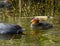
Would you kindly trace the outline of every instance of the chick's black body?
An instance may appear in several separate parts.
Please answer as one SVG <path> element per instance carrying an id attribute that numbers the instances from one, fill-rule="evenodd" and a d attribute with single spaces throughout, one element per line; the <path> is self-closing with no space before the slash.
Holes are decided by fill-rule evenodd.
<path id="1" fill-rule="evenodd" d="M 45 22 L 40 22 L 36 24 L 32 24 L 34 25 L 31 24 L 31 27 L 33 28 L 37 28 L 42 27 L 42 29 L 49 29 L 53 27 L 53 25 Z"/>
<path id="2" fill-rule="evenodd" d="M 24 30 L 23 29 L 23 28 L 18 25 L 13 24 L 1 23 L 0 24 L 0 34 L 22 34 Z"/>

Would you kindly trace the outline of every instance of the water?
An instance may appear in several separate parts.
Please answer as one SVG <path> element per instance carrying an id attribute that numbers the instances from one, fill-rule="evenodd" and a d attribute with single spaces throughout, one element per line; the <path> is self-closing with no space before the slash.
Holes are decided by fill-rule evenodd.
<path id="1" fill-rule="evenodd" d="M 35 29 L 31 29 L 30 26 L 31 23 L 30 22 L 31 19 L 27 18 L 26 19 L 22 18 L 21 21 L 22 22 L 21 25 L 25 28 L 26 28 L 25 34 L 26 32 L 27 35 L 21 38 L 23 38 L 23 45 L 21 46 L 60 46 L 59 42 L 60 44 L 60 39 L 59 41 L 60 37 L 58 36 L 60 36 L 59 31 L 60 33 L 59 29 L 60 31 L 59 27 L 60 28 L 58 23 L 60 22 L 57 20 L 53 21 L 53 23 L 54 27 L 52 29 L 46 30 Z M 57 21 L 59 22 L 56 22 Z M 20 43 L 20 45 L 21 45 L 21 44 Z"/>
<path id="2" fill-rule="evenodd" d="M 56 21 L 56 24 L 54 20 L 53 25 L 55 26 L 51 29 L 45 30 L 35 29 L 31 29 L 30 27 L 31 21 L 30 23 L 31 18 L 20 18 L 20 20 L 16 22 L 16 23 L 24 28 L 25 28 L 26 31 L 23 32 L 27 35 L 18 35 L 20 34 L 16 35 L 16 33 L 14 37 L 14 35 L 4 35 L 2 36 L 1 34 L 0 39 L 0 45 L 3 46 L 60 46 L 60 26 L 59 28 L 60 23 L 59 25 Z"/>

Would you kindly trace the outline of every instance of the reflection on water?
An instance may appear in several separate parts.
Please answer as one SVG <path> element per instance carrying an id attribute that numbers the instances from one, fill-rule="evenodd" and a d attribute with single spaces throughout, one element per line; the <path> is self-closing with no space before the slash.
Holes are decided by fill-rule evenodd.
<path id="1" fill-rule="evenodd" d="M 19 34 L 12 34 L 10 35 L 11 34 L 7 35 L 2 34 L 4 35 L 1 34 L 0 36 L 0 40 L 5 40 L 16 39 L 20 39 L 21 37 L 21 35 Z"/>
<path id="2" fill-rule="evenodd" d="M 31 35 L 35 35 L 39 34 L 39 30 L 37 29 L 33 29 L 30 31 Z"/>

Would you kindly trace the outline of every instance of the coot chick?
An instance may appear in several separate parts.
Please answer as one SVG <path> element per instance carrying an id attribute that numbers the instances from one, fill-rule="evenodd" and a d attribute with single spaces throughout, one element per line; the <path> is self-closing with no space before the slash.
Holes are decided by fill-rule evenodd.
<path id="1" fill-rule="evenodd" d="M 39 22 L 39 19 L 37 18 L 33 18 L 31 21 L 31 28 L 36 28 L 34 29 L 39 28 L 43 29 L 43 30 L 52 28 L 54 26 L 52 24 L 45 22 Z"/>
<path id="2" fill-rule="evenodd" d="M 15 24 L 10 24 L 4 23 L 0 23 L 0 34 L 25 34 L 23 32 L 24 30 L 25 29 L 20 26 Z"/>

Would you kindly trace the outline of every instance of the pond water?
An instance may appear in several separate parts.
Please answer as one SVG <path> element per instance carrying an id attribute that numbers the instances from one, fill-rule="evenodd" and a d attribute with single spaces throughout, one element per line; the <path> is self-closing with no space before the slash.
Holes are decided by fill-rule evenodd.
<path id="1" fill-rule="evenodd" d="M 18 35 L 14 34 L 16 35 L 2 35 L 4 36 L 0 35 L 0 45 L 3 46 L 60 46 L 60 29 L 59 24 L 60 26 L 59 22 L 60 21 L 56 22 L 57 20 L 52 22 L 54 26 L 53 28 L 47 30 L 35 29 L 31 29 L 30 27 L 31 21 L 30 23 L 31 18 L 20 18 L 20 20 L 16 23 L 26 29 L 24 32 L 26 35 L 22 35 L 16 34 Z"/>

